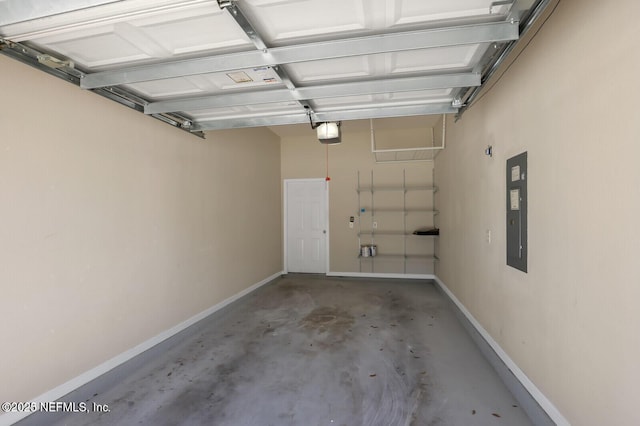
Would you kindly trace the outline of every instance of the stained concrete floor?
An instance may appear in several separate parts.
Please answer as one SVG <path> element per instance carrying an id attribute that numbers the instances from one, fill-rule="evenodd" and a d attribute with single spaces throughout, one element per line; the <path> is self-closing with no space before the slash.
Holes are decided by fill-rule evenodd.
<path id="1" fill-rule="evenodd" d="M 459 324 L 446 299 L 430 281 L 345 279 L 308 275 L 286 275 L 211 316 L 199 331 L 148 362 L 110 389 L 98 392 L 89 401 L 109 405 L 110 413 L 71 414 L 55 423 L 61 425 L 175 425 L 179 424 L 216 425 L 364 425 L 368 426 L 419 425 L 531 425 L 530 421 Z"/>

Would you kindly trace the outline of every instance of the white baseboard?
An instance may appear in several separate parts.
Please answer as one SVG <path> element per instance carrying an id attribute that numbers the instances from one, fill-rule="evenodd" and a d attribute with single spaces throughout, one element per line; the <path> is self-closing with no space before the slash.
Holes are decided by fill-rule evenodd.
<path id="1" fill-rule="evenodd" d="M 432 280 L 436 278 L 434 274 L 413 274 L 391 273 L 372 273 L 350 272 L 328 272 L 326 275 L 330 277 L 346 277 L 369 278 L 386 278 L 413 279 L 430 279 Z"/>
<path id="2" fill-rule="evenodd" d="M 535 385 L 482 326 L 448 288 L 436 275 L 434 279 L 442 291 L 446 294 L 481 337 L 492 349 L 500 360 L 510 371 L 519 383 L 553 422 L 559 426 L 570 426 L 569 422 L 552 403 Z"/>
<path id="3" fill-rule="evenodd" d="M 285 272 L 278 272 L 244 290 L 173 327 L 130 349 L 86 372 L 39 396 L 30 401 L 38 404 L 57 400 L 153 347 L 193 325 L 244 296 L 282 275 Z M 341 277 L 418 279 L 427 279 L 434 280 L 440 288 L 450 299 L 475 330 L 525 389 L 556 425 L 561 426 L 571 426 L 568 421 L 516 364 L 438 277 L 432 274 L 359 273 L 347 272 L 329 272 L 326 276 Z M 17 422 L 31 414 L 11 412 L 0 415 L 0 426 L 7 426 Z"/>
<path id="4" fill-rule="evenodd" d="M 199 313 L 177 325 L 120 354 L 99 365 L 29 401 L 39 404 L 58 400 L 71 392 L 95 379 L 175 335 L 255 290 L 282 275 L 282 271 L 266 278 L 246 289 Z M 0 426 L 11 425 L 33 413 L 23 412 L 10 412 L 0 416 Z"/>

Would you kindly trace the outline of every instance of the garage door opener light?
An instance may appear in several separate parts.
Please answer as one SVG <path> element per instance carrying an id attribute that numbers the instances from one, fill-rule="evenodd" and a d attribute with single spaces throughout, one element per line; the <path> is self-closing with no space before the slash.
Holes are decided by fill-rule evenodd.
<path id="1" fill-rule="evenodd" d="M 341 121 L 333 122 L 322 122 L 314 123 L 311 114 L 309 110 L 307 110 L 307 114 L 309 117 L 311 128 L 316 130 L 317 137 L 320 142 L 324 144 L 337 144 L 341 143 Z"/>
<path id="2" fill-rule="evenodd" d="M 328 144 L 337 144 L 341 143 L 341 122 L 323 122 L 318 125 L 316 130 L 318 139 L 321 143 Z"/>

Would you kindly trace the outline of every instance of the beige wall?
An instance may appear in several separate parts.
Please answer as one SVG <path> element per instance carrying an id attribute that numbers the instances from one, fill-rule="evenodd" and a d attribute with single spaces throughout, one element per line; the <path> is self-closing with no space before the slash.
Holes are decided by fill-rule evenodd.
<path id="1" fill-rule="evenodd" d="M 204 141 L 4 57 L 0 56 L 0 287 L 0 318 L 3 325 L 0 400 L 27 401 L 168 329 L 281 270 L 280 171 L 279 137 L 264 129 L 209 133 Z"/>
<path id="2" fill-rule="evenodd" d="M 635 0 L 615 2 L 563 0 L 547 24 L 493 90 L 467 112 L 459 122 L 448 127 L 448 147 L 436 162 L 436 183 L 442 188 L 436 197 L 441 233 L 437 274 L 516 363 L 572 424 L 579 425 L 640 425 L 638 380 L 640 376 L 640 270 L 637 265 L 640 254 L 640 190 L 640 127 L 637 83 L 640 66 L 638 51 L 640 3 Z M 528 150 L 529 218 L 529 272 L 525 274 L 505 265 L 505 159 Z M 490 143 L 494 148 L 494 158 L 487 158 L 482 151 Z M 485 230 L 492 230 L 492 244 L 485 243 Z"/>
<path id="3" fill-rule="evenodd" d="M 368 119 L 366 122 L 343 122 L 342 144 L 329 146 L 330 206 L 330 272 L 405 273 L 403 259 L 388 259 L 376 258 L 374 263 L 366 259 L 362 260 L 362 269 L 357 256 L 358 252 L 357 221 L 353 229 L 348 227 L 349 217 L 358 215 L 357 172 L 361 173 L 361 184 L 370 185 L 371 170 L 374 170 L 374 185 L 402 184 L 403 170 L 406 170 L 407 184 L 429 185 L 432 181 L 432 162 L 376 164 L 371 149 Z M 326 177 L 326 146 L 318 141 L 313 130 L 309 127 L 301 135 L 282 137 L 282 179 L 321 178 Z M 407 239 L 407 251 L 418 254 L 433 254 L 433 238 L 412 236 Z M 379 253 L 402 253 L 402 236 L 376 237 Z M 377 214 L 378 229 L 402 230 L 402 215 L 397 213 Z M 408 142 L 410 146 L 416 146 L 415 137 L 427 134 L 426 127 L 420 127 L 416 120 L 405 120 L 411 127 L 402 128 L 403 140 Z M 408 194 L 408 204 L 418 207 L 433 205 L 432 193 L 420 191 Z M 406 272 L 417 274 L 433 273 L 433 261 L 413 260 L 408 262 Z M 378 193 L 376 200 L 377 206 L 402 206 L 402 193 Z M 408 216 L 409 225 L 432 225 L 433 216 L 421 213 Z M 371 229 L 370 215 L 364 215 L 361 227 Z M 370 199 L 367 194 L 362 194 L 362 206 L 370 206 Z M 380 140 L 384 139 L 386 131 L 380 131 Z M 363 239 L 363 243 L 370 243 L 368 239 Z"/>

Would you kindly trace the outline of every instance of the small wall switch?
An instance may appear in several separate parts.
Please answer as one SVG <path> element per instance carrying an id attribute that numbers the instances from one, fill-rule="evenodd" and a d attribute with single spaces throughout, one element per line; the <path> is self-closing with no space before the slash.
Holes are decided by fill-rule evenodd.
<path id="1" fill-rule="evenodd" d="M 375 229 L 377 229 L 377 223 L 375 220 L 372 224 L 372 227 Z"/>
<path id="2" fill-rule="evenodd" d="M 353 222 L 349 222 L 349 228 L 353 229 L 354 228 L 354 224 Z"/>

